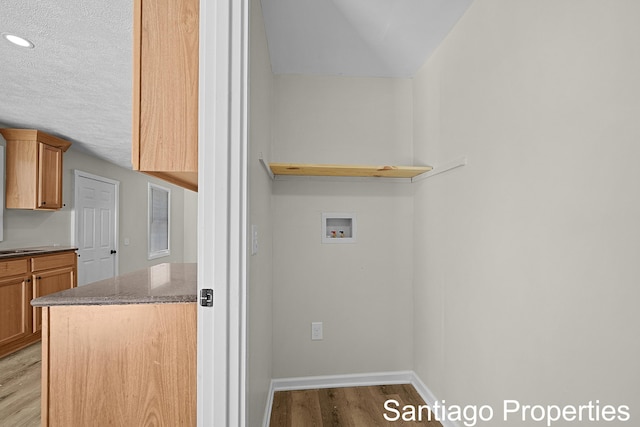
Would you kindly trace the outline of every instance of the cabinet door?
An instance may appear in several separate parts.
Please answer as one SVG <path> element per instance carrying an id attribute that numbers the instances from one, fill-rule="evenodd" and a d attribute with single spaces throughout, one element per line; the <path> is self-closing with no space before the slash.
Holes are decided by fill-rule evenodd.
<path id="1" fill-rule="evenodd" d="M 33 274 L 33 298 L 39 297 L 64 290 L 73 288 L 75 281 L 75 267 L 68 267 L 61 269 L 54 270 Z M 41 329 L 42 317 L 42 309 L 38 307 L 34 307 L 33 314 L 33 332 L 35 333 Z"/>
<path id="2" fill-rule="evenodd" d="M 37 167 L 38 143 L 35 141 L 15 140 L 7 139 L 6 152 L 6 208 L 25 209 L 34 209 L 37 196 L 36 192 L 37 182 Z"/>
<path id="3" fill-rule="evenodd" d="M 30 308 L 29 304 L 30 298 L 28 283 L 31 279 L 26 277 L 18 277 L 16 278 L 0 280 L 0 354 L 3 354 L 2 348 L 10 344 L 27 336 L 31 333 L 29 326 L 29 318 Z"/>
<path id="4" fill-rule="evenodd" d="M 197 190 L 198 136 L 199 0 L 135 0 L 134 5 L 134 112 L 132 160 L 134 170 L 149 172 L 166 180 L 193 190 Z"/>
<path id="5" fill-rule="evenodd" d="M 62 151 L 60 148 L 51 146 L 43 143 L 39 143 L 38 152 L 39 163 L 38 170 L 38 187 L 36 204 L 38 209 L 58 209 L 62 207 Z"/>

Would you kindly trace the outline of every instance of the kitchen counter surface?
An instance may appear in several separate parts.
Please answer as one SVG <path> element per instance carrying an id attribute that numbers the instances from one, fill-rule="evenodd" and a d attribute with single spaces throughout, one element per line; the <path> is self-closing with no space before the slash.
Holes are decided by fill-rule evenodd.
<path id="1" fill-rule="evenodd" d="M 27 256 L 42 255 L 47 255 L 59 252 L 74 251 L 78 249 L 76 247 L 66 246 L 39 246 L 37 247 L 22 248 L 8 249 L 0 249 L 0 260 L 23 257 Z"/>
<path id="2" fill-rule="evenodd" d="M 197 302 L 197 263 L 165 263 L 123 275 L 37 298 L 31 301 L 33 307 L 69 305 L 111 305 L 134 304 L 179 303 Z"/>

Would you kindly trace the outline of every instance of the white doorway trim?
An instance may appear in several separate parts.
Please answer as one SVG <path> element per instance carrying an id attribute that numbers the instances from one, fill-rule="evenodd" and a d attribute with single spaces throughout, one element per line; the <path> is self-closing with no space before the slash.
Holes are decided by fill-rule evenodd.
<path id="1" fill-rule="evenodd" d="M 79 225 L 77 209 L 77 200 L 79 200 L 79 186 L 76 184 L 79 177 L 90 179 L 114 185 L 115 187 L 115 204 L 114 225 L 115 229 L 114 250 L 116 250 L 114 265 L 114 272 L 116 276 L 119 274 L 119 205 L 119 190 L 120 182 L 118 181 L 75 169 L 74 171 L 74 179 L 73 183 L 74 191 L 73 208 L 71 212 L 71 240 L 75 247 L 79 247 L 80 242 L 77 240 L 80 233 L 78 229 Z"/>
<path id="2" fill-rule="evenodd" d="M 246 423 L 246 236 L 247 210 L 247 81 L 248 47 L 248 0 L 223 0 L 215 2 L 200 0 L 199 127 L 198 240 L 198 292 L 205 288 L 213 289 L 213 307 L 198 307 L 198 351 L 197 426 L 202 427 L 244 427 Z"/>

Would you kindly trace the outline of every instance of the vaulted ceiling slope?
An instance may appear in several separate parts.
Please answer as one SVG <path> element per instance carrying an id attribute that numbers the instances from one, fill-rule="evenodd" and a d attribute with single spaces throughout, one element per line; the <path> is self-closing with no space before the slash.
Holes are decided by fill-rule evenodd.
<path id="1" fill-rule="evenodd" d="M 262 0 L 262 5 L 273 72 L 277 74 L 308 74 L 386 77 L 412 77 L 449 32 L 473 0 Z"/>
<path id="2" fill-rule="evenodd" d="M 133 0 L 3 0 L 0 15 L 0 33 L 16 34 L 31 40 L 36 46 L 32 49 L 18 48 L 0 37 L 0 127 L 35 128 L 72 141 L 75 148 L 131 169 L 132 81 L 132 40 Z M 465 11 L 473 0 L 261 0 L 262 4 L 273 71 L 277 74 L 304 74 L 391 77 L 407 77 L 413 75 L 438 45 Z"/>

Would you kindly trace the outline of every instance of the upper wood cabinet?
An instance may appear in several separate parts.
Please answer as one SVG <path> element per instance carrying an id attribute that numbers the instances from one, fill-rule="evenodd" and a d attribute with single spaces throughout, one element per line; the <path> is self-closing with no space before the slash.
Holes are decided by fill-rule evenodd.
<path id="1" fill-rule="evenodd" d="M 70 142 L 36 130 L 20 129 L 0 129 L 1 133 L 7 141 L 6 154 L 6 207 L 17 209 L 52 210 L 60 209 L 63 205 L 62 193 L 63 153 L 71 146 Z"/>
<path id="2" fill-rule="evenodd" d="M 133 169 L 148 173 L 197 192 L 198 136 L 198 67 L 199 45 L 199 0 L 134 0 L 134 45 L 133 132 L 132 159 Z"/>

